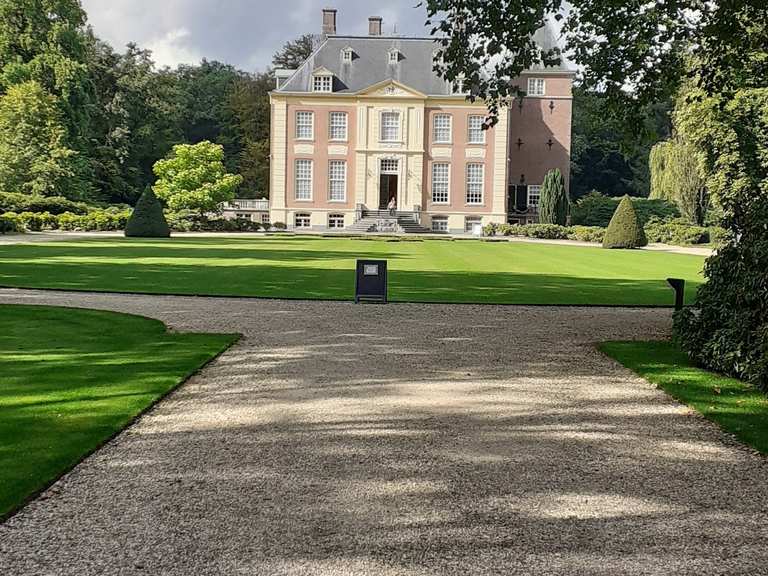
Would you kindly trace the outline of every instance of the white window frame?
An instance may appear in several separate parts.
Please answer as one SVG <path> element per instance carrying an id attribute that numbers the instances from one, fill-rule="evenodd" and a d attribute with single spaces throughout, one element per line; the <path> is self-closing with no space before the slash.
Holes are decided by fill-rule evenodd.
<path id="1" fill-rule="evenodd" d="M 352 48 L 346 48 L 341 50 L 341 58 L 342 62 L 349 63 L 353 62 L 354 54 Z"/>
<path id="2" fill-rule="evenodd" d="M 329 140 L 339 142 L 348 140 L 348 112 L 332 111 L 329 115 Z M 338 129 L 343 127 L 343 136 L 338 136 L 334 135 L 334 129 Z M 338 119 L 340 118 L 344 119 L 342 123 L 334 124 L 334 119 Z"/>
<path id="3" fill-rule="evenodd" d="M 387 110 L 389 111 L 382 111 L 380 115 L 380 142 L 393 143 L 401 142 L 401 134 L 402 130 L 401 121 L 401 113 L 398 111 Z M 397 132 L 394 138 L 386 138 L 385 130 L 393 128 L 392 127 L 385 125 L 385 119 L 390 117 L 395 117 L 397 122 L 396 129 Z"/>
<path id="4" fill-rule="evenodd" d="M 296 140 L 310 141 L 314 139 L 314 112 L 310 111 L 300 110 L 296 112 L 295 120 L 296 124 L 295 131 L 295 136 Z M 308 128 L 309 131 L 308 136 L 301 131 Z M 309 119 L 308 123 L 301 119 Z"/>
<path id="5" fill-rule="evenodd" d="M 294 171 L 294 197 L 296 201 L 311 202 L 313 198 L 313 180 L 314 164 L 313 160 L 300 158 L 295 160 Z M 299 184 L 307 184 L 309 196 L 307 197 L 302 197 L 298 194 L 302 188 Z M 300 166 L 309 166 L 309 176 L 307 177 L 305 172 L 300 171 Z"/>
<path id="6" fill-rule="evenodd" d="M 333 93 L 333 76 L 329 74 L 317 74 L 313 76 L 312 85 L 312 91 L 316 93 Z"/>
<path id="7" fill-rule="evenodd" d="M 263 213 L 261 216 L 261 223 L 264 224 L 270 224 L 270 215 L 267 213 Z"/>
<path id="8" fill-rule="evenodd" d="M 431 230 L 434 232 L 449 232 L 448 223 L 448 216 L 433 216 L 431 220 Z M 437 223 L 444 224 L 444 228 L 442 225 L 438 227 L 435 226 Z"/>
<path id="9" fill-rule="evenodd" d="M 482 216 L 465 216 L 465 232 L 470 233 L 474 232 L 474 226 L 478 225 L 482 225 Z"/>
<path id="10" fill-rule="evenodd" d="M 447 162 L 433 162 L 431 170 L 431 186 L 430 193 L 431 203 L 437 205 L 446 205 L 450 203 L 451 164 Z M 440 189 L 437 188 L 438 180 L 436 177 L 438 168 L 442 169 L 445 168 L 445 179 L 439 181 Z M 438 196 L 441 198 L 444 196 L 444 200 L 441 199 L 436 200 Z"/>
<path id="11" fill-rule="evenodd" d="M 467 205 L 482 205 L 484 201 L 484 192 L 485 166 L 481 163 L 468 163 L 466 166 L 466 181 L 465 200 Z M 476 168 L 479 167 L 479 182 L 476 178 L 476 173 L 471 180 L 471 170 Z M 479 194 L 479 200 L 477 199 Z"/>
<path id="12" fill-rule="evenodd" d="M 447 113 L 438 113 L 433 116 L 433 124 L 432 128 L 433 132 L 433 142 L 436 144 L 450 144 L 452 141 L 452 127 L 453 129 L 452 115 Z M 438 126 L 439 121 L 447 119 L 447 125 L 442 126 Z M 447 130 L 447 136 L 442 137 L 441 130 L 444 134 Z"/>
<path id="13" fill-rule="evenodd" d="M 336 213 L 332 213 L 328 215 L 328 229 L 345 229 L 346 219 L 344 214 Z"/>
<path id="14" fill-rule="evenodd" d="M 481 115 L 469 115 L 467 118 L 467 140 L 468 144 L 486 144 L 486 131 L 482 129 L 485 117 Z M 479 129 L 473 126 L 473 121 L 479 121 Z"/>
<path id="15" fill-rule="evenodd" d="M 347 162 L 344 160 L 330 160 L 328 167 L 328 198 L 329 202 L 346 202 L 347 196 Z M 342 193 L 341 197 L 334 197 L 334 184 L 340 184 Z M 334 166 L 342 168 L 341 173 L 334 173 Z"/>
<path id="16" fill-rule="evenodd" d="M 540 203 L 542 185 L 528 185 L 527 190 L 527 205 L 530 207 L 534 207 L 538 208 Z M 535 201 L 532 199 L 535 198 Z"/>
<path id="17" fill-rule="evenodd" d="M 388 62 L 390 65 L 394 64 L 398 64 L 400 60 L 400 51 L 396 49 L 391 49 L 388 54 Z"/>
<path id="18" fill-rule="evenodd" d="M 546 95 L 546 80 L 543 78 L 528 78 L 527 89 L 527 96 L 531 96 L 538 97 Z"/>
<path id="19" fill-rule="evenodd" d="M 297 229 L 307 229 L 311 228 L 311 213 L 296 213 L 294 216 L 294 227 Z M 306 222 L 307 225 L 299 225 L 301 219 L 302 223 Z"/>

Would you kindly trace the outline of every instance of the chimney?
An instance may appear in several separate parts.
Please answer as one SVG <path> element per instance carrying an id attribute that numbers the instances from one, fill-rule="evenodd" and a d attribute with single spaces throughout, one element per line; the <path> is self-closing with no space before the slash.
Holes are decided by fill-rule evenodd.
<path id="1" fill-rule="evenodd" d="M 337 29 L 336 20 L 337 22 L 337 10 L 332 8 L 325 8 L 322 12 L 323 16 L 322 25 L 322 34 L 325 36 L 332 35 L 336 35 Z"/>
<path id="2" fill-rule="evenodd" d="M 374 16 L 369 18 L 369 36 L 382 36 L 382 17 Z"/>

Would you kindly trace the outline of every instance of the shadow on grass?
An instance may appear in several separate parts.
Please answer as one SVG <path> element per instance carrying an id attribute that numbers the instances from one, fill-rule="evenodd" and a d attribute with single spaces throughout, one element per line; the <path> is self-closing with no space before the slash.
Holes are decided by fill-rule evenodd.
<path id="1" fill-rule="evenodd" d="M 7 287 L 160 294 L 227 296 L 299 299 L 349 300 L 353 298 L 355 278 L 351 262 L 349 270 L 296 265 L 278 266 L 263 263 L 238 265 L 232 262 L 209 265 L 185 265 L 174 263 L 114 263 L 105 259 L 102 263 L 86 262 L 43 262 L 19 258 L 17 262 L 8 259 L 0 270 L 0 285 Z M 393 267 L 390 272 L 390 300 L 411 302 L 556 305 L 673 306 L 674 295 L 664 279 L 639 280 L 635 279 L 596 278 L 505 272 L 407 271 Z M 695 295 L 695 283 L 689 282 L 686 301 L 692 302 Z"/>

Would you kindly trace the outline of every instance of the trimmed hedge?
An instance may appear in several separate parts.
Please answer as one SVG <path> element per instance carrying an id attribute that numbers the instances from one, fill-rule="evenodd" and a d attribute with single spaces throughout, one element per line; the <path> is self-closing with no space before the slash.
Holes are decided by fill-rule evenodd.
<path id="1" fill-rule="evenodd" d="M 610 249 L 630 249 L 642 247 L 647 245 L 648 241 L 645 235 L 643 227 L 638 218 L 632 199 L 626 194 L 622 199 L 606 231 L 603 243 L 603 248 Z"/>
<path id="2" fill-rule="evenodd" d="M 171 231 L 163 213 L 163 208 L 152 189 L 148 187 L 143 193 L 125 227 L 125 237 L 152 238 L 167 238 L 171 236 Z"/>
<path id="3" fill-rule="evenodd" d="M 169 212 L 166 216 L 169 224 L 172 230 L 178 232 L 259 232 L 262 228 L 262 224 L 246 219 L 237 219 L 229 220 L 221 218 L 215 218 L 211 219 L 202 217 L 198 213 L 185 211 L 186 212 Z M 264 228 L 269 229 L 268 224 Z"/>
<path id="4" fill-rule="evenodd" d="M 84 215 L 75 214 L 66 212 L 60 215 L 55 215 L 48 213 L 39 213 L 25 212 L 20 214 L 9 212 L 0 215 L 0 219 L 6 222 L 11 222 L 16 231 L 37 231 L 52 230 L 75 231 L 118 231 L 124 229 L 131 212 L 126 210 L 112 209 L 93 211 Z"/>
<path id="5" fill-rule="evenodd" d="M 581 198 L 571 208 L 571 224 L 598 227 L 607 227 L 616 211 L 621 199 L 604 196 L 598 192 L 594 191 Z M 654 216 L 663 220 L 679 217 L 679 212 L 676 206 L 666 200 L 639 198 L 632 198 L 637 216 L 643 226 Z"/>
<path id="6" fill-rule="evenodd" d="M 16 232 L 23 232 L 23 228 L 17 214 L 13 213 L 6 213 L 4 214 L 0 214 L 0 234 L 4 234 Z"/>
<path id="7" fill-rule="evenodd" d="M 484 232 L 486 236 L 524 237 L 555 240 L 574 240 L 586 242 L 602 242 L 605 229 L 596 227 L 575 226 L 569 227 L 551 224 L 533 224 L 521 225 L 499 224 L 491 224 L 484 227 Z"/>
<path id="8" fill-rule="evenodd" d="M 49 213 L 55 215 L 59 215 L 67 212 L 80 215 L 88 214 L 90 208 L 87 204 L 71 201 L 63 197 L 55 197 L 31 196 L 27 194 L 0 192 L 0 213 L 12 212 L 19 213 L 25 212 L 40 213 Z"/>
<path id="9" fill-rule="evenodd" d="M 654 217 L 649 220 L 645 227 L 645 231 L 649 242 L 679 245 L 705 244 L 710 242 L 710 233 L 708 228 L 692 225 L 682 218 L 664 221 Z"/>

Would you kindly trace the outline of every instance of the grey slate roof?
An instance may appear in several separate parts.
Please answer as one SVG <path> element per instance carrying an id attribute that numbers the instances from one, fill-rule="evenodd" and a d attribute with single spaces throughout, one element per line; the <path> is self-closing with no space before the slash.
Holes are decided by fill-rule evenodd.
<path id="1" fill-rule="evenodd" d="M 334 93 L 355 93 L 386 80 L 393 79 L 427 95 L 451 95 L 450 86 L 432 71 L 433 54 L 438 46 L 433 39 L 393 37 L 374 37 L 330 36 L 322 46 L 301 66 L 290 80 L 280 88 L 277 92 L 304 92 L 311 91 L 312 73 L 319 68 L 325 68 L 334 73 L 335 79 Z M 353 52 L 353 61 L 349 63 L 342 63 L 341 52 L 349 46 Z M 397 49 L 401 55 L 398 64 L 389 64 L 389 53 L 390 49 Z"/>
<path id="2" fill-rule="evenodd" d="M 429 96 L 452 95 L 451 86 L 432 71 L 434 52 L 439 46 L 433 38 L 382 37 L 360 36 L 330 36 L 277 92 L 311 92 L 313 72 L 323 67 L 334 74 L 334 93 L 356 93 L 386 80 L 392 79 Z M 534 37 L 535 41 L 545 49 L 557 46 L 558 42 L 555 32 L 548 26 L 538 31 Z M 398 64 L 389 64 L 389 51 L 396 48 L 401 55 Z M 353 52 L 353 62 L 342 62 L 341 51 L 350 47 Z M 548 71 L 571 70 L 571 66 L 565 61 L 560 68 L 547 68 Z"/>

